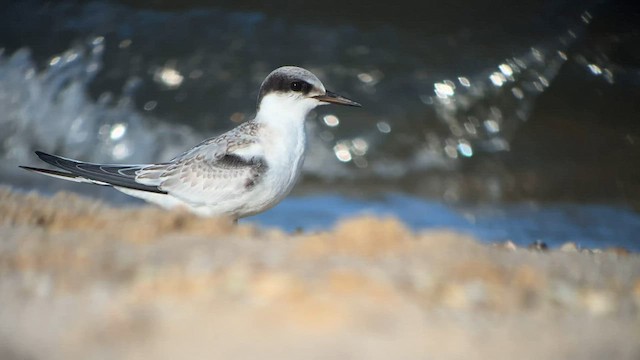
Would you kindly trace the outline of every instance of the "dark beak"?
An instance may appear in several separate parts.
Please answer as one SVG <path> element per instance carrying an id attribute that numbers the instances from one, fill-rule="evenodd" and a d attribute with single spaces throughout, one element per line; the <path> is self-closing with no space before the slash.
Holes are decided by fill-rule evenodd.
<path id="1" fill-rule="evenodd" d="M 337 104 L 350 106 L 361 107 L 361 104 L 327 90 L 325 94 L 316 96 L 314 98 L 320 101 L 324 102 Z"/>

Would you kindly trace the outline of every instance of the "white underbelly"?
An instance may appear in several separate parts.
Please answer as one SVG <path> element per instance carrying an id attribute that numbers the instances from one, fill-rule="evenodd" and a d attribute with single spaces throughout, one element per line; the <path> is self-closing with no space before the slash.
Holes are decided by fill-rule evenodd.
<path id="1" fill-rule="evenodd" d="M 275 128 L 264 128 L 261 142 L 264 152 L 264 158 L 267 166 L 267 170 L 256 183 L 255 187 L 246 195 L 245 202 L 248 206 L 241 216 L 247 216 L 255 214 L 273 207 L 288 195 L 297 182 L 304 159 L 306 143 L 306 138 L 303 123 L 302 126 L 294 128 L 287 127 L 283 129 Z"/>
<path id="2" fill-rule="evenodd" d="M 238 214 L 240 217 L 253 215 L 266 210 L 274 206 L 285 198 L 291 191 L 295 185 L 300 175 L 300 170 L 303 160 L 302 154 L 290 162 L 280 164 L 276 167 L 271 166 L 252 190 L 246 193 L 244 201 L 245 206 L 241 206 Z"/>

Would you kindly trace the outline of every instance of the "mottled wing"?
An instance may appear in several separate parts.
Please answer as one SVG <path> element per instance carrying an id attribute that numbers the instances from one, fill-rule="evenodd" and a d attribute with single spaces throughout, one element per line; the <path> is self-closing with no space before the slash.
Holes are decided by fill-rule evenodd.
<path id="1" fill-rule="evenodd" d="M 191 204 L 210 204 L 234 198 L 244 194 L 258 183 L 267 169 L 263 154 L 262 147 L 258 141 L 255 133 L 248 132 L 246 128 L 242 126 L 216 138 L 208 140 L 179 156 L 166 164 L 148 166 L 138 171 L 136 182 L 151 186 L 155 186 L 171 195 Z"/>

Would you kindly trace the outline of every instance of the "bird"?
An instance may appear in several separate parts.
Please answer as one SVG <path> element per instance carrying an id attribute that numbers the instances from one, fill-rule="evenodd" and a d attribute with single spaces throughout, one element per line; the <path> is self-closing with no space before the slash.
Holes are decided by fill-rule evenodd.
<path id="1" fill-rule="evenodd" d="M 166 162 L 137 165 L 88 163 L 38 151 L 36 155 L 43 161 L 58 168 L 54 170 L 27 166 L 19 166 L 27 170 L 65 180 L 109 186 L 126 194 L 169 209 L 182 208 L 202 217 L 227 216 L 235 220 L 260 213 L 273 207 L 288 195 L 299 178 L 306 151 L 305 119 L 310 111 L 320 105 L 333 104 L 360 107 L 359 103 L 327 90 L 321 81 L 311 72 L 301 67 L 285 66 L 276 69 L 267 76 L 260 86 L 255 117 L 220 135 L 206 140 Z"/>

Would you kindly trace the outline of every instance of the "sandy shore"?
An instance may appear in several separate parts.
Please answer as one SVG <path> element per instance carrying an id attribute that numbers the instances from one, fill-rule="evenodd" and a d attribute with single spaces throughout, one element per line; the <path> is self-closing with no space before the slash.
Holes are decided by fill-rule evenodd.
<path id="1" fill-rule="evenodd" d="M 71 194 L 60 194 L 51 198 L 13 193 L 7 187 L 0 190 L 0 359 L 9 359 L 489 359 L 640 359 L 640 256 L 619 251 L 589 252 L 570 248 L 545 252 L 505 246 L 487 245 L 449 229 L 413 234 L 395 219 L 362 218 L 346 219 L 330 232 L 288 235 L 278 231 L 233 224 L 225 219 L 200 219 L 181 212 L 168 212 L 154 208 L 119 209 Z"/>

